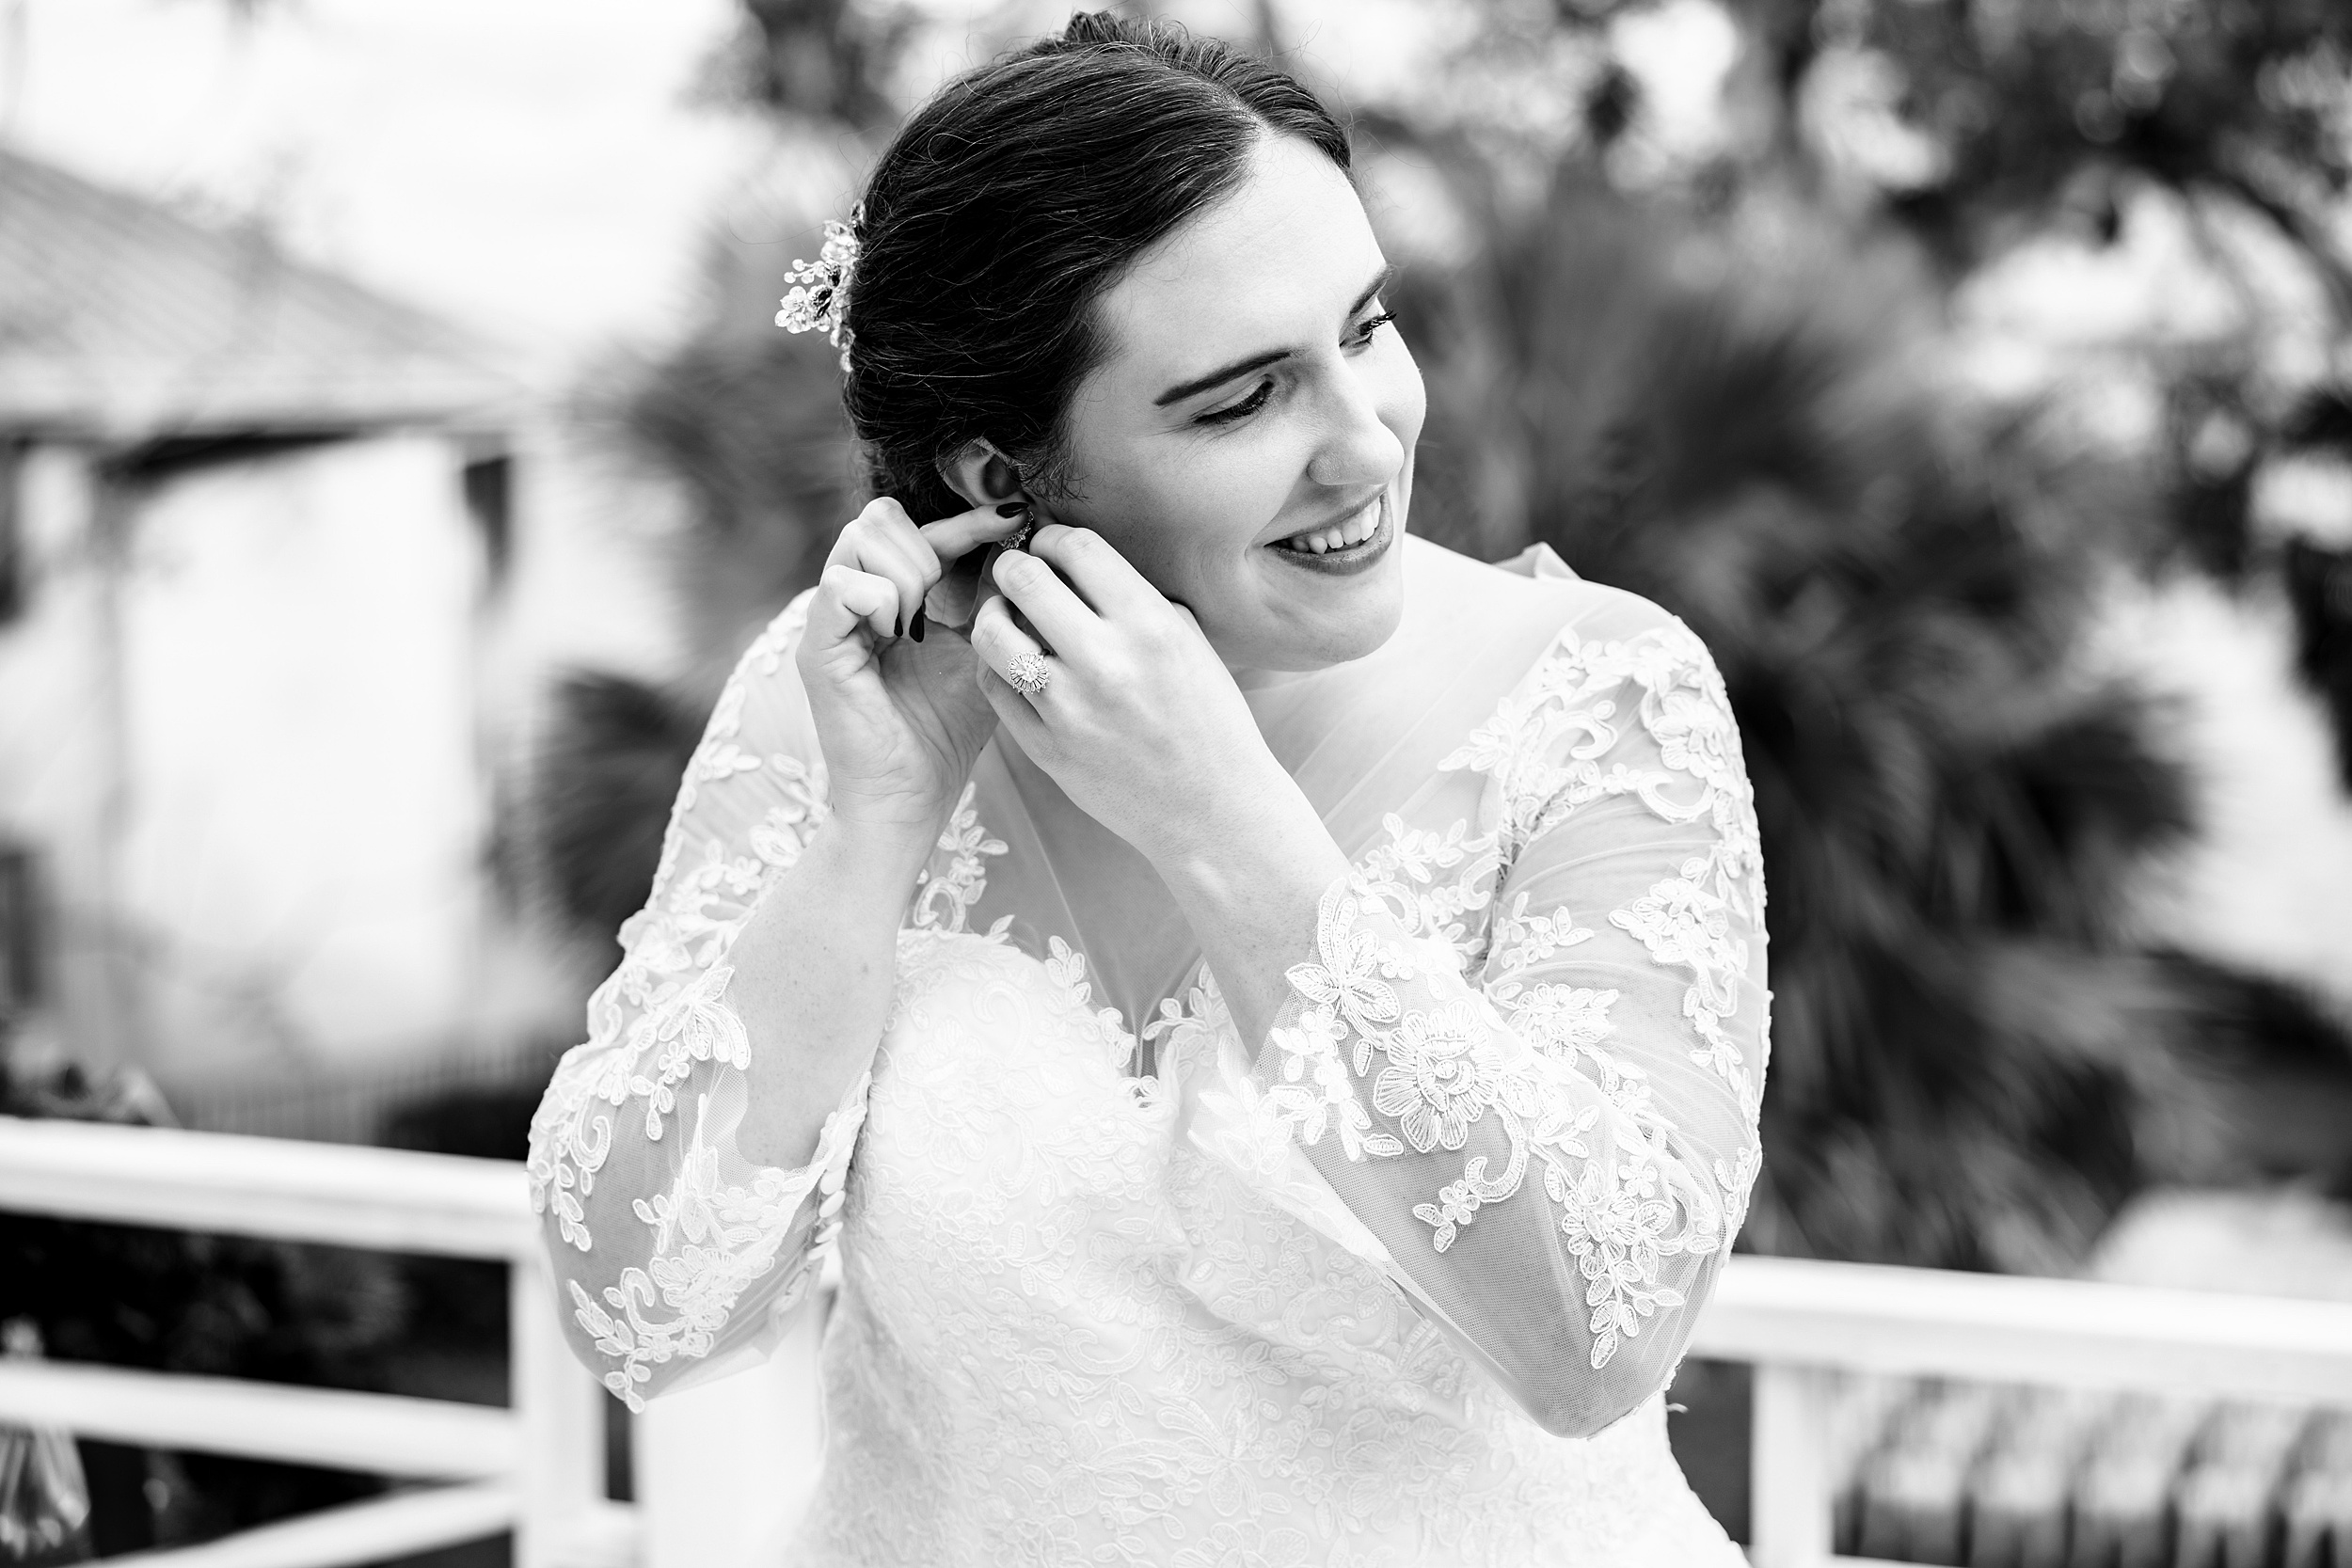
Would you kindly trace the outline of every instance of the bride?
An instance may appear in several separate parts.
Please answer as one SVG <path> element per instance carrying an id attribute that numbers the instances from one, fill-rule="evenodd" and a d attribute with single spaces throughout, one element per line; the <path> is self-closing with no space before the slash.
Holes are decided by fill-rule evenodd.
<path id="1" fill-rule="evenodd" d="M 1351 181 L 1346 135 L 1309 92 L 1264 62 L 1164 26 L 1080 14 L 1062 34 L 950 83 L 906 124 L 779 320 L 833 335 L 876 498 L 837 537 L 821 576 L 743 655 L 681 784 L 652 894 L 533 1122 L 530 1168 L 580 1354 L 628 1403 L 734 1370 L 775 1341 L 833 1255 L 843 1281 L 823 1345 L 828 1458 L 791 1560 L 813 1564 L 1736 1564 L 1742 1560 L 1689 1490 L 1667 1448 L 1661 1397 L 1730 1245 L 1756 1174 L 1767 1006 L 1758 832 L 1721 679 L 1693 634 L 1644 600 L 1577 578 L 1544 550 L 1489 567 L 1406 534 L 1422 383 L 1381 293 L 1391 274 Z"/>

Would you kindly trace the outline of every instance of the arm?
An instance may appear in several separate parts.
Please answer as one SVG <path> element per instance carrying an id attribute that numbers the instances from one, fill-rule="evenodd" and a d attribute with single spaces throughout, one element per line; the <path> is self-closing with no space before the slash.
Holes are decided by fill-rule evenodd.
<path id="1" fill-rule="evenodd" d="M 622 927 L 623 962 L 590 999 L 588 1040 L 565 1054 L 533 1119 L 528 1165 L 534 1206 L 544 1215 L 574 1348 L 631 1407 L 699 1369 L 725 1369 L 778 1333 L 804 1295 L 818 1261 L 863 1113 L 863 1067 L 831 1063 L 823 1081 L 754 1070 L 756 1037 L 761 1065 L 794 1053 L 770 1027 L 755 1033 L 737 1004 L 743 967 L 762 959 L 751 929 L 794 926 L 838 891 L 825 785 L 789 661 L 806 607 L 803 599 L 768 629 L 735 670 L 682 781 L 648 905 Z M 788 1138 L 771 1135 L 754 1157 L 741 1135 L 754 1084 L 771 1077 L 805 1085 L 800 1103 L 770 1119 L 819 1130 L 803 1148 L 781 1153 Z"/>
<path id="2" fill-rule="evenodd" d="M 1475 841 L 1406 829 L 1351 872 L 1309 802 L 1270 755 L 1232 682 L 1194 624 L 1094 535 L 1051 525 L 995 563 L 996 581 L 1054 650 L 1048 685 L 1023 694 L 1000 676 L 1034 641 L 994 600 L 974 626 L 989 695 L 1004 725 L 1077 803 L 1149 857 L 1184 909 L 1222 992 L 1200 1022 L 1230 1009 L 1229 1109 L 1193 1137 L 1333 1240 L 1377 1263 L 1535 1418 L 1561 1434 L 1599 1431 L 1667 1382 L 1739 1221 L 1758 1163 L 1756 1129 L 1764 1053 L 1761 875 L 1751 798 L 1720 676 L 1688 628 L 1628 595 L 1598 612 L 1608 636 L 1564 631 L 1543 663 L 1446 767 L 1490 775 L 1502 826 Z M 1500 897 L 1489 947 L 1468 955 L 1467 914 Z"/>
<path id="3" fill-rule="evenodd" d="M 896 934 L 924 863 L 994 721 L 970 685 L 968 644 L 946 628 L 901 637 L 948 562 L 1009 526 L 993 513 L 947 518 L 918 531 L 886 500 L 843 531 L 818 588 L 798 601 L 752 646 L 727 684 L 680 787 L 649 904 L 622 929 L 625 960 L 590 1001 L 590 1039 L 564 1057 L 533 1120 L 528 1169 L 569 1307 L 574 1347 L 633 1408 L 651 1393 L 728 1369 L 774 1341 L 832 1242 L 864 1104 L 866 1075 L 891 1002 Z"/>
<path id="4" fill-rule="evenodd" d="M 1758 1162 L 1756 1127 L 1766 1046 L 1761 874 L 1750 796 L 1722 683 L 1695 637 L 1642 606 L 1646 617 L 1612 641 L 1563 636 L 1534 682 L 1447 764 L 1489 774 L 1502 796 L 1499 834 L 1450 847 L 1407 831 L 1321 892 L 1307 951 L 1294 941 L 1271 1028 L 1232 1085 L 1261 1138 L 1296 1143 L 1411 1295 L 1541 1423 L 1563 1435 L 1597 1432 L 1668 1382 L 1740 1222 Z M 1445 930 L 1486 899 L 1483 879 L 1502 866 L 1487 942 L 1470 966 Z M 1245 986 L 1263 986 L 1278 929 L 1268 925 L 1251 941 L 1221 941 Z M 1204 904 L 1200 920 L 1246 920 L 1244 906 Z"/>

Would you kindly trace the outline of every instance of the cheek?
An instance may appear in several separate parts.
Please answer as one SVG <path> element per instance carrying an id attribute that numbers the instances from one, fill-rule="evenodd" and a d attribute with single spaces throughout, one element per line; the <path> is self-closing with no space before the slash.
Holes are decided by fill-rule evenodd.
<path id="1" fill-rule="evenodd" d="M 1383 423 L 1398 436 L 1405 449 L 1406 462 L 1409 468 L 1418 436 L 1426 417 L 1426 389 L 1415 358 L 1400 338 L 1396 339 L 1395 366 L 1389 371 L 1375 398 Z"/>
<path id="2" fill-rule="evenodd" d="M 1196 460 L 1148 469 L 1126 467 L 1114 474 L 1099 470 L 1082 483 L 1083 499 L 1062 507 L 1062 520 L 1094 529 L 1164 595 L 1196 606 L 1216 600 L 1216 591 L 1230 574 L 1218 568 L 1219 558 L 1232 555 L 1220 542 L 1232 528 L 1231 510 L 1217 503 L 1227 487 L 1214 460 Z"/>
<path id="3" fill-rule="evenodd" d="M 1104 523 L 1095 526 L 1164 594 L 1192 602 L 1197 611 L 1210 592 L 1228 584 L 1242 566 L 1261 531 L 1278 514 L 1291 493 L 1296 465 L 1286 469 L 1277 454 L 1247 441 L 1202 442 L 1137 483 L 1129 483 L 1123 514 L 1105 506 Z"/>

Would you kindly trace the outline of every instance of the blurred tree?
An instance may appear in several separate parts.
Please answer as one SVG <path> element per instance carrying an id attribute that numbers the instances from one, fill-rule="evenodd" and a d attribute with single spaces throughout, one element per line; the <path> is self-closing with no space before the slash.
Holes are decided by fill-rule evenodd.
<path id="1" fill-rule="evenodd" d="M 2106 0 L 2086 4 L 2021 4 L 2016 0 L 1716 0 L 1741 44 L 1725 87 L 1731 134 L 1703 157 L 1617 157 L 1652 118 L 1625 48 L 1629 24 L 1696 7 L 1684 0 L 1470 0 L 1475 24 L 1428 74 L 1435 87 L 1405 108 L 1406 137 L 1467 121 L 1469 145 L 1532 155 L 1544 179 L 1561 162 L 1635 181 L 1646 198 L 1724 214 L 1773 211 L 1762 228 L 1828 228 L 1857 247 L 1902 238 L 1946 288 L 1954 288 L 2022 243 L 2062 234 L 2103 247 L 2123 237 L 2127 211 L 2154 193 L 2176 205 L 2207 269 L 2243 302 L 2279 293 L 2279 259 L 2249 240 L 2265 230 L 2312 284 L 2327 317 L 2319 354 L 2302 332 L 2285 364 L 2259 351 L 2244 329 L 2217 341 L 2153 346 L 2146 366 L 2170 412 L 2149 456 L 2166 474 L 2137 543 L 2152 566 L 2176 562 L 2213 573 L 2233 588 L 2285 593 L 2296 611 L 2299 671 L 2334 717 L 2340 749 L 2352 759 L 2352 707 L 2335 694 L 2352 684 L 2352 604 L 2307 591 L 2315 555 L 2352 562 L 2352 551 L 2265 539 L 2254 513 L 2258 477 L 2272 460 L 2317 449 L 2352 462 L 2352 432 L 2310 433 L 2312 404 L 2342 406 L 2348 393 L 2330 368 L 2352 324 L 2352 229 L 2342 220 L 2352 174 L 2352 10 L 2334 0 Z"/>
<path id="2" fill-rule="evenodd" d="M 887 90 L 889 78 L 925 17 L 920 8 L 903 0 L 740 0 L 742 23 L 706 67 L 703 96 L 715 103 L 755 106 L 767 112 L 870 130 L 892 122 L 898 107 Z"/>
<path id="3" fill-rule="evenodd" d="M 2077 104 L 2089 75 L 2155 69 L 2129 6 L 2003 8 L 1973 55 L 1929 27 L 1976 16 L 1965 4 L 1738 5 L 1747 49 L 1732 76 L 1751 135 L 1676 180 L 1622 154 L 1645 111 L 1617 28 L 1654 6 L 1486 3 L 1486 26 L 1438 71 L 1451 101 L 1433 117 L 1408 104 L 1375 113 L 1375 143 L 1428 159 L 1470 233 L 1452 264 L 1421 269 L 1399 296 L 1432 390 L 1417 523 L 1494 553 L 1543 538 L 1585 574 L 1646 594 L 1688 618 L 1724 666 L 1756 779 L 1773 893 L 1774 1065 L 1767 1099 L 1767 1173 L 1749 1240 L 1764 1248 L 1968 1267 L 2063 1268 L 2129 1193 L 2154 1178 L 2212 1175 L 2222 1163 L 2217 1076 L 2280 1055 L 2335 1083 L 2352 1076 L 2352 1044 L 2309 995 L 2177 954 L 2142 952 L 2128 926 L 2133 880 L 2194 829 L 2184 777 L 2160 750 L 2161 715 L 2127 685 L 2090 674 L 2077 647 L 2102 572 L 2184 558 L 2235 581 L 2285 562 L 2305 632 L 2304 671 L 2324 690 L 2352 689 L 2352 573 L 2313 545 L 2265 552 L 2248 523 L 2255 472 L 2268 457 L 2342 441 L 2324 392 L 2256 415 L 2245 356 L 2173 363 L 2171 472 L 2141 473 L 2054 444 L 2033 416 L 1967 417 L 1922 370 L 1940 339 L 1938 291 L 2029 232 L 2077 223 L 2087 179 L 2112 197 L 2117 158 L 2189 198 L 2250 201 L 2296 244 L 2320 246 L 2343 154 L 2278 73 L 2336 70 L 2332 15 L 2289 7 L 2264 20 L 2223 7 L 2208 29 L 2172 5 L 2198 93 L 2227 97 L 2226 72 L 2269 84 L 2270 109 L 2201 121 L 2196 97 L 2125 90 L 2121 129 Z M 1899 182 L 1864 187 L 1831 166 L 1813 104 L 1836 50 L 1867 61 L 1890 113 L 1914 79 L 1992 106 L 1915 132 Z M 1514 112 L 1530 72 L 1574 90 L 1551 126 Z M 2082 39 L 2038 39 L 2081 13 Z M 2169 101 L 2187 123 L 2169 133 L 2153 120 Z"/>
<path id="4" fill-rule="evenodd" d="M 1590 182 L 1572 182 L 1456 290 L 1485 302 L 1502 325 L 1474 354 L 1493 395 L 1465 396 L 1453 330 L 1420 331 L 1436 395 L 1429 443 L 1483 474 L 1513 473 L 1527 535 L 1551 544 L 1582 574 L 1649 595 L 1689 620 L 1723 666 L 1746 743 L 1772 881 L 1773 1056 L 1767 1098 L 1767 1168 L 1750 1235 L 1763 1248 L 1955 1266 L 2047 1270 L 2067 1264 L 2128 1193 L 2194 1151 L 2171 1118 L 2193 1099 L 2182 1054 L 2158 1048 L 2181 1010 L 2159 964 L 2133 949 L 2123 924 L 2132 872 L 2192 827 L 2182 774 L 2153 747 L 2149 703 L 2124 684 L 2085 676 L 2074 651 L 2113 496 L 2097 469 L 2058 461 L 2026 422 L 1969 424 L 1910 381 L 1882 323 L 1854 317 L 1829 290 L 1810 300 L 1676 283 L 1660 228 Z"/>
<path id="5" fill-rule="evenodd" d="M 2084 217 L 2112 239 L 2119 190 L 2136 177 L 2194 198 L 2220 198 L 2260 214 L 2327 278 L 2340 305 L 2352 302 L 2352 274 L 2332 214 L 2352 175 L 2352 11 L 2331 0 L 2106 0 L 2103 4 L 2022 5 L 2013 0 L 1734 0 L 1782 120 L 1802 119 L 1832 74 L 1872 73 L 1881 103 L 1926 153 L 1904 177 L 1878 183 L 1889 215 L 1922 239 L 1954 276 L 1979 264 L 2000 246 L 2065 214 Z M 1772 144 L 1817 163 L 1823 155 L 1821 140 L 1791 135 Z"/>
<path id="6" fill-rule="evenodd" d="M 617 356 L 591 377 L 577 403 L 577 420 L 599 443 L 672 483 L 687 502 L 684 525 L 670 552 L 671 582 L 693 655 L 680 681 L 665 687 L 606 672 L 579 671 L 561 681 L 531 792 L 529 832 L 542 901 L 585 947 L 587 966 L 600 974 L 618 958 L 613 933 L 641 906 L 654 871 L 670 802 L 725 671 L 755 628 L 817 576 L 823 540 L 854 512 L 858 488 L 832 347 L 775 331 L 770 322 L 795 251 L 813 253 L 823 193 L 798 187 L 847 177 L 871 135 L 896 118 L 889 84 L 920 17 L 912 6 L 889 0 L 745 0 L 741 26 L 706 61 L 700 91 L 707 102 L 768 117 L 777 135 L 769 161 L 790 187 L 762 214 L 773 242 L 752 245 L 715 233 L 705 256 L 703 309 L 685 338 L 656 355 Z"/>

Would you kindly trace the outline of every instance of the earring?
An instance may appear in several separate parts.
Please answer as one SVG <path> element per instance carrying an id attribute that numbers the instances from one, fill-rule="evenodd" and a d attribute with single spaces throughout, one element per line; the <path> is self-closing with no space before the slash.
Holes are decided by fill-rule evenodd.
<path id="1" fill-rule="evenodd" d="M 1015 532 L 1003 540 L 1002 548 L 1009 550 L 1024 550 L 1040 525 L 1034 507 L 1025 500 L 1021 523 Z"/>

